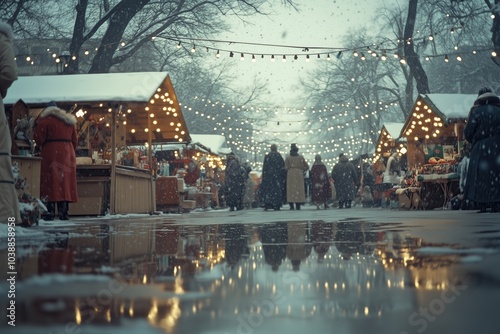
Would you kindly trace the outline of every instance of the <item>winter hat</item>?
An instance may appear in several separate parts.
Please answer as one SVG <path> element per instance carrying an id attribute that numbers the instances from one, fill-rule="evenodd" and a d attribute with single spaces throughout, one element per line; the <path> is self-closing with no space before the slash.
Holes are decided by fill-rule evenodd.
<path id="1" fill-rule="evenodd" d="M 491 93 L 492 91 L 491 89 L 487 87 L 484 87 L 480 89 L 478 93 L 478 96 L 480 96 L 486 93 Z"/>
<path id="2" fill-rule="evenodd" d="M 299 149 L 295 143 L 292 143 L 291 146 L 290 150 L 293 151 L 298 152 Z"/>
<path id="3" fill-rule="evenodd" d="M 47 105 L 47 107 L 57 107 L 57 106 L 56 102 L 52 100 L 53 101 L 50 101 Z"/>

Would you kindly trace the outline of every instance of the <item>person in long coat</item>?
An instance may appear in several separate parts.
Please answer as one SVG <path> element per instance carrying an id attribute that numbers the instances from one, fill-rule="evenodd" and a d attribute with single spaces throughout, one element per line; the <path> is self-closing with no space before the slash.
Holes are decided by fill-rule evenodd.
<path id="1" fill-rule="evenodd" d="M 230 211 L 239 210 L 243 210 L 243 199 L 245 187 L 245 172 L 243 168 L 235 155 L 232 153 L 227 156 L 227 164 L 225 174 L 225 195 L 226 205 L 229 207 Z"/>
<path id="2" fill-rule="evenodd" d="M 464 193 L 465 198 L 479 204 L 480 212 L 485 212 L 487 207 L 491 205 L 491 211 L 496 212 L 500 211 L 500 102 L 500 98 L 496 95 L 488 88 L 484 88 L 479 91 L 478 98 L 471 109 L 464 132 L 465 138 L 471 145 L 470 159 Z"/>
<path id="3" fill-rule="evenodd" d="M 262 248 L 264 255 L 265 262 L 270 265 L 273 272 L 277 271 L 285 258 L 286 260 L 288 239 L 287 226 L 287 222 L 277 222 L 270 224 L 266 224 L 259 228 L 260 239 L 262 243 Z"/>
<path id="4" fill-rule="evenodd" d="M 286 201 L 285 192 L 286 173 L 285 166 L 285 162 L 282 156 L 277 150 L 277 146 L 274 144 L 270 147 L 270 152 L 264 158 L 262 174 L 262 180 L 259 187 L 260 201 L 264 206 L 265 210 L 271 209 L 280 210 L 282 204 Z"/>
<path id="5" fill-rule="evenodd" d="M 332 177 L 337 194 L 337 198 L 339 202 L 339 208 L 345 208 L 351 208 L 351 203 L 354 198 L 355 192 L 359 187 L 359 179 L 356 172 L 355 168 L 352 163 L 350 163 L 347 156 L 343 153 L 339 155 L 339 161 L 333 168 L 332 173 Z"/>
<path id="6" fill-rule="evenodd" d="M 55 103 L 50 103 L 48 107 L 41 112 L 37 120 L 34 132 L 34 139 L 36 143 L 41 149 L 41 171 L 40 194 L 42 198 L 46 198 L 48 213 L 44 218 L 48 220 L 54 219 L 55 215 L 56 203 L 59 220 L 65 220 L 69 219 L 69 203 L 73 203 L 78 202 L 76 174 L 76 159 L 75 152 L 77 141 L 76 125 L 77 121 L 75 116 L 55 106 Z"/>
<path id="7" fill-rule="evenodd" d="M 321 155 L 315 155 L 315 161 L 310 171 L 311 189 L 311 196 L 312 202 L 316 205 L 319 210 L 321 205 L 326 209 L 329 207 L 328 202 L 331 198 L 331 191 L 327 168 L 321 160 Z"/>
<path id="8" fill-rule="evenodd" d="M 286 188 L 287 196 L 287 202 L 289 203 L 291 211 L 295 209 L 300 210 L 301 204 L 306 202 L 305 190 L 304 173 L 309 170 L 309 166 L 303 156 L 298 154 L 298 148 L 295 144 L 291 144 L 290 155 L 287 156 L 285 160 L 285 168 L 287 172 Z"/>
<path id="9" fill-rule="evenodd" d="M 248 209 L 252 209 L 256 200 L 255 192 L 256 184 L 256 183 L 250 175 L 251 171 L 252 171 L 251 166 L 247 163 L 243 163 L 243 167 L 245 171 L 244 180 L 245 184 L 244 185 L 244 195 L 243 202 L 244 208 Z"/>
<path id="10" fill-rule="evenodd" d="M 11 27 L 6 23 L 0 21 L 0 223 L 8 224 L 9 220 L 15 219 L 13 223 L 18 224 L 22 223 L 20 215 L 17 192 L 15 188 L 14 178 L 11 161 L 11 149 L 12 143 L 10 133 L 10 128 L 5 113 L 3 98 L 5 98 L 8 89 L 17 78 L 17 67 L 12 43 L 13 39 L 13 33 Z"/>
<path id="11" fill-rule="evenodd" d="M 291 262 L 292 266 L 292 270 L 296 272 L 300 270 L 300 264 L 308 258 L 311 253 L 312 247 L 310 240 L 310 236 L 307 227 L 307 223 L 296 221 L 289 221 L 287 227 L 287 251 L 286 256 Z"/>

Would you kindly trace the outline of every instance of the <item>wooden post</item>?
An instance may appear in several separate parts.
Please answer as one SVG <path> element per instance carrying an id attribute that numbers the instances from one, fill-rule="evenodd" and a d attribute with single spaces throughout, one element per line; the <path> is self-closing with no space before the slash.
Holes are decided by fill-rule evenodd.
<path id="1" fill-rule="evenodd" d="M 153 177 L 153 169 L 152 148 L 152 130 L 153 132 L 151 118 L 148 114 L 148 130 L 149 128 L 148 135 L 148 162 L 150 169 L 150 177 L 151 197 L 151 201 L 150 214 L 153 214 L 156 210 L 156 206 L 155 202 L 156 198 L 156 194 L 154 186 Z"/>
<path id="2" fill-rule="evenodd" d="M 113 105 L 112 108 L 112 118 L 111 125 L 112 123 L 111 132 L 111 169 L 110 192 L 110 214 L 113 215 L 115 214 L 116 200 L 116 114 L 121 111 L 122 105 L 117 106 Z"/>

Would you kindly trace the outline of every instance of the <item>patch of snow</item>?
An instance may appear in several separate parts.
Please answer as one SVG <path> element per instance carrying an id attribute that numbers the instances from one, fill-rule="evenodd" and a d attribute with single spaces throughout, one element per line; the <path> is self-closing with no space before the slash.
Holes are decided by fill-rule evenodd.
<path id="1" fill-rule="evenodd" d="M 19 238 L 23 238 L 40 237 L 45 236 L 45 232 L 35 230 L 30 228 L 25 228 L 20 226 L 16 226 L 15 229 L 15 233 L 16 239 Z M 8 225 L 6 224 L 0 224 L 0 239 L 6 241 L 8 236 Z"/>
<path id="2" fill-rule="evenodd" d="M 103 326 L 83 324 L 74 329 L 76 333 L 88 333 L 111 334 L 120 334 L 124 333 L 131 334 L 160 334 L 164 333 L 163 331 L 150 325 L 146 320 L 142 319 L 134 320 L 124 318 L 120 318 L 120 324 L 116 326 L 107 324 Z M 27 326 L 16 323 L 16 327 L 9 328 L 9 333 L 16 334 L 36 334 L 59 333 L 68 333 L 68 328 L 67 324 L 47 326 Z"/>

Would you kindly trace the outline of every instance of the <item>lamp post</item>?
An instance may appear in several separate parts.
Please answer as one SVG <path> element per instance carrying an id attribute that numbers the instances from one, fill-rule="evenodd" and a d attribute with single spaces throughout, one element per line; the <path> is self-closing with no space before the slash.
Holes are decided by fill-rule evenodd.
<path id="1" fill-rule="evenodd" d="M 57 70 L 58 73 L 61 74 L 66 74 L 68 73 L 68 69 L 70 58 L 71 60 L 71 55 L 69 51 L 62 51 L 60 55 L 56 58 Z"/>

